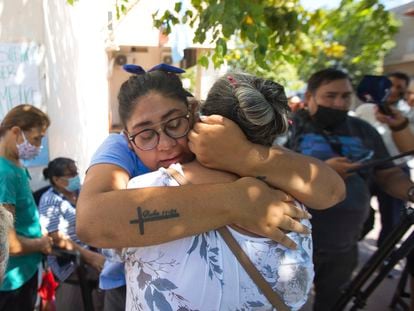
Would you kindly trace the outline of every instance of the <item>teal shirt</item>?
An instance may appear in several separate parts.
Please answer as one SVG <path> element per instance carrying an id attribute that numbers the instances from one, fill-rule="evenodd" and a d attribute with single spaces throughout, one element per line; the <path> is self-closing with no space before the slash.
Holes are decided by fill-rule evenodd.
<path id="1" fill-rule="evenodd" d="M 35 203 L 29 183 L 29 174 L 27 169 L 18 166 L 6 159 L 0 156 L 0 203 L 15 205 L 15 230 L 18 235 L 29 238 L 37 238 L 42 236 L 38 210 Z M 0 291 L 8 291 L 18 289 L 32 277 L 36 272 L 42 257 L 41 252 L 18 256 L 10 256 L 3 282 L 0 286 Z"/>

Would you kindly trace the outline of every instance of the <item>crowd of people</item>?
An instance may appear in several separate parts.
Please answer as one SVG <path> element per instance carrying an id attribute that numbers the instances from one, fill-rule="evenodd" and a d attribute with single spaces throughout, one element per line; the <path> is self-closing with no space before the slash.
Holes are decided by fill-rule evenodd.
<path id="1" fill-rule="evenodd" d="M 278 83 L 244 73 L 228 73 L 218 79 L 211 88 L 205 101 L 200 102 L 184 89 L 180 79 L 181 69 L 161 64 L 146 72 L 140 66 L 130 65 L 125 67 L 131 75 L 122 85 L 118 94 L 119 112 L 124 131 L 110 134 L 93 155 L 82 186 L 75 161 L 69 158 L 59 157 L 49 162 L 43 173 L 50 185 L 36 204 L 29 186 L 29 174 L 20 161 L 38 156 L 42 139 L 50 123 L 47 114 L 30 105 L 20 105 L 10 110 L 0 123 L 0 269 L 0 310 L 33 310 L 36 303 L 39 265 L 43 257 L 58 283 L 55 303 L 57 310 L 83 310 L 82 284 L 76 272 L 79 262 L 52 254 L 52 249 L 76 251 L 86 272 L 96 310 L 279 310 L 280 305 L 271 301 L 228 246 L 221 230 L 226 229 L 287 310 L 299 310 L 306 302 L 313 287 L 315 311 L 331 310 L 350 280 L 358 262 L 358 242 L 369 212 L 372 194 L 378 197 L 383 229 L 378 241 L 380 245 L 400 219 L 406 202 L 414 202 L 414 185 L 403 163 L 386 162 L 367 169 L 358 169 L 364 162 L 383 159 L 400 152 L 414 149 L 414 131 L 409 127 L 414 121 L 414 84 L 409 85 L 409 77 L 399 72 L 388 75 L 393 85 L 387 103 L 393 114 L 384 116 L 374 105 L 362 104 L 353 117 L 349 113 L 354 97 L 352 82 L 345 71 L 329 68 L 316 72 L 309 78 L 303 102 L 292 111 L 283 87 Z M 282 134 L 286 139 L 285 147 L 274 144 Z M 405 110 L 397 105 L 404 100 L 407 105 Z M 379 133 L 378 126 L 385 127 L 388 131 Z M 375 116 L 365 122 L 364 115 Z"/>

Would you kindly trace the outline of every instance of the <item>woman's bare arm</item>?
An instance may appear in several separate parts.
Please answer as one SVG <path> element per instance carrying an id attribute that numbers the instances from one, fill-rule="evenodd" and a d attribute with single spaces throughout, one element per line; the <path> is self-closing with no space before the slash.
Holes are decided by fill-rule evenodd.
<path id="1" fill-rule="evenodd" d="M 308 214 L 294 206 L 283 192 L 269 188 L 265 183 L 253 178 L 243 178 L 235 182 L 219 184 L 193 185 L 178 187 L 162 187 L 125 190 L 129 177 L 128 173 L 118 166 L 107 164 L 96 164 L 89 169 L 80 194 L 77 205 L 77 236 L 87 244 L 97 247 L 117 248 L 126 247 L 154 245 L 211 230 L 229 224 L 235 223 L 249 231 L 272 239 L 288 247 L 294 247 L 294 243 L 280 230 L 300 232 L 307 232 L 306 228 L 299 223 L 296 219 L 309 218 Z"/>
<path id="2" fill-rule="evenodd" d="M 392 137 L 399 151 L 403 152 L 407 152 L 414 149 L 414 134 L 409 126 L 406 127 L 406 128 L 400 131 L 396 131 L 392 132 Z"/>
<path id="3" fill-rule="evenodd" d="M 240 176 L 251 176 L 261 178 L 271 185 L 288 193 L 309 207 L 316 209 L 322 209 L 330 207 L 343 200 L 345 196 L 345 186 L 343 180 L 336 172 L 323 162 L 312 157 L 305 156 L 278 146 L 274 147 L 266 147 L 249 142 L 240 129 L 234 122 L 221 116 L 214 115 L 204 118 L 203 122 L 196 123 L 189 135 L 190 148 L 196 155 L 201 164 L 211 168 L 230 171 Z"/>
<path id="4" fill-rule="evenodd" d="M 78 244 L 72 240 L 67 236 L 63 234 L 59 231 L 49 233 L 49 236 L 53 239 L 54 245 L 62 249 L 67 250 L 77 250 L 81 256 L 82 260 L 91 266 L 95 269 L 100 272 L 104 266 L 105 258 L 102 254 L 92 251 Z"/>
<path id="5" fill-rule="evenodd" d="M 406 117 L 398 110 L 391 106 L 392 113 L 393 111 L 393 116 L 389 116 L 381 113 L 378 109 L 375 111 L 375 115 L 378 121 L 388 125 L 391 130 L 392 138 L 395 144 L 400 152 L 406 152 L 414 149 L 414 134 L 410 125 L 407 121 Z M 392 131 L 392 128 L 402 128 L 396 131 Z"/>
<path id="6" fill-rule="evenodd" d="M 9 241 L 9 252 L 10 256 L 18 256 L 32 253 L 41 252 L 45 254 L 49 254 L 51 252 L 52 242 L 50 238 L 45 235 L 41 237 L 37 238 L 30 238 L 22 236 L 17 234 L 14 228 L 10 228 L 8 237 Z M 5 208 L 11 213 L 15 216 L 15 209 L 14 205 L 7 204 L 3 204 L 4 208 Z"/>

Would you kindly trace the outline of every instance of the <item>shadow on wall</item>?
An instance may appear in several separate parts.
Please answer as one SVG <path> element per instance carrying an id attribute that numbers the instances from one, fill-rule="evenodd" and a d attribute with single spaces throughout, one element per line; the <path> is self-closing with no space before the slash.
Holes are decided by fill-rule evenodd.
<path id="1" fill-rule="evenodd" d="M 51 148 L 50 158 L 65 156 L 75 159 L 82 178 L 93 153 L 108 134 L 109 127 L 108 116 L 108 83 L 107 78 L 108 62 L 105 47 L 105 31 L 107 24 L 107 6 L 98 0 L 76 2 L 73 6 L 61 1 L 46 1 L 44 5 L 45 44 L 48 51 L 45 60 L 45 66 L 48 79 L 46 83 L 49 102 L 48 111 L 52 119 L 52 123 L 49 133 Z"/>
<path id="2" fill-rule="evenodd" d="M 46 50 L 44 65 L 45 75 L 46 96 L 49 102 L 47 110 L 52 120 L 51 126 L 49 130 L 50 144 L 56 144 L 55 150 L 59 150 L 58 152 L 51 150 L 50 158 L 58 156 L 70 156 L 76 158 L 74 155 L 81 151 L 82 142 L 81 137 L 82 130 L 80 116 L 81 116 L 79 99 L 82 97 L 79 95 L 78 82 L 74 79 L 77 75 L 79 54 L 80 49 L 78 40 L 75 38 L 73 20 L 70 14 L 73 9 L 66 2 L 58 1 L 46 1 L 43 8 L 44 24 L 44 42 Z"/>
<path id="3" fill-rule="evenodd" d="M 48 134 L 49 141 L 50 159 L 60 156 L 67 156 L 77 160 L 80 172 L 84 172 L 88 164 L 93 152 L 108 133 L 108 98 L 107 59 L 104 45 L 107 14 L 107 6 L 98 0 L 76 2 L 72 7 L 65 1 L 47 1 L 3 0 L 0 4 L 0 42 L 33 42 L 42 45 L 44 53 L 43 61 L 39 67 L 39 78 L 42 90 L 42 102 L 52 121 Z M 40 179 L 32 175 L 34 180 Z"/>

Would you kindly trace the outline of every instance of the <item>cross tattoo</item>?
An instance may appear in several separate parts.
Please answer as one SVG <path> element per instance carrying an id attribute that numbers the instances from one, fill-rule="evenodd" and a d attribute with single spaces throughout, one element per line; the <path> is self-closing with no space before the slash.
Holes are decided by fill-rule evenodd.
<path id="1" fill-rule="evenodd" d="M 147 222 L 152 221 L 156 221 L 166 219 L 179 217 L 179 213 L 174 209 L 169 210 L 165 211 L 159 212 L 156 210 L 152 211 L 146 210 L 142 211 L 141 207 L 137 207 L 137 214 L 138 218 L 130 221 L 130 224 L 138 224 L 140 234 L 143 235 L 144 233 L 144 223 Z"/>

